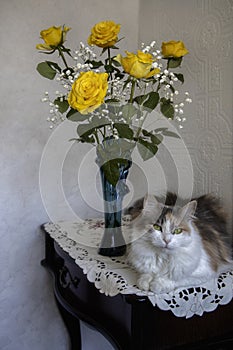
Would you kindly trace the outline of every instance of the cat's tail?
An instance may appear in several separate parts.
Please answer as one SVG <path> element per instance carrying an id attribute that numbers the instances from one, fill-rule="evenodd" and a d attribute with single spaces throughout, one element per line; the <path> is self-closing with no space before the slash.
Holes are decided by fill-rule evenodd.
<path id="1" fill-rule="evenodd" d="M 196 199 L 197 203 L 197 208 L 195 214 L 196 217 L 201 221 L 211 225 L 213 227 L 218 231 L 227 236 L 227 216 L 221 204 L 219 199 L 210 194 L 206 195 L 204 195 Z"/>

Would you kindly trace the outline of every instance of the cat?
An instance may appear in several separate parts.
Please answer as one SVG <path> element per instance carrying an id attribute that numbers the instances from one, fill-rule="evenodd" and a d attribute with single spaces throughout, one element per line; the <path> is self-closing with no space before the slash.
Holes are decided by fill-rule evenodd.
<path id="1" fill-rule="evenodd" d="M 141 290 L 150 291 L 157 293 L 167 293 L 173 291 L 179 287 L 193 287 L 199 285 L 217 276 L 228 269 L 233 267 L 231 257 L 230 249 L 225 242 L 224 236 L 227 236 L 226 224 L 226 220 L 224 212 L 218 200 L 211 195 L 204 195 L 185 204 L 179 202 L 180 206 L 177 207 L 178 197 L 169 192 L 163 204 L 152 195 L 148 195 L 143 199 L 138 200 L 133 207 L 129 208 L 127 214 L 131 215 L 133 227 L 146 232 L 128 246 L 127 262 L 135 269 L 138 274 L 137 285 Z"/>

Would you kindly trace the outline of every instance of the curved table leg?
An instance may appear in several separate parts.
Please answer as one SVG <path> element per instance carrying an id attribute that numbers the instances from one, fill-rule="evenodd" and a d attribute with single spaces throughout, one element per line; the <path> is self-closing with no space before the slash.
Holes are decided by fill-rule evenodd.
<path id="1" fill-rule="evenodd" d="M 55 296 L 57 306 L 68 331 L 70 339 L 71 345 L 70 350 L 81 350 L 82 346 L 81 341 L 80 320 L 74 316 L 65 309 L 59 302 Z"/>

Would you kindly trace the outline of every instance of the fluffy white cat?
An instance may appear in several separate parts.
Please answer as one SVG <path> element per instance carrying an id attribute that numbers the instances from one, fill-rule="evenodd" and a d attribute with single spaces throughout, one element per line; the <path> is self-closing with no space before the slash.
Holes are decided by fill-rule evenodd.
<path id="1" fill-rule="evenodd" d="M 216 200 L 209 196 L 203 196 L 186 204 L 180 208 L 176 208 L 172 205 L 165 205 L 158 202 L 154 196 L 147 196 L 144 200 L 142 211 L 139 208 L 133 225 L 146 232 L 140 238 L 130 244 L 127 258 L 128 262 L 138 273 L 138 277 L 137 284 L 140 289 L 157 293 L 169 292 L 179 287 L 183 287 L 199 285 L 204 282 L 216 276 L 228 266 L 231 262 L 230 252 L 225 243 L 222 237 L 225 232 L 218 232 L 225 229 L 225 219 L 219 206 Z"/>

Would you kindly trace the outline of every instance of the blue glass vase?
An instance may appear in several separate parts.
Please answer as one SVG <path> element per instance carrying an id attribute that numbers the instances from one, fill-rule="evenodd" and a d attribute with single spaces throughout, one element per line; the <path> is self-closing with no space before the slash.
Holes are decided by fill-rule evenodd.
<path id="1" fill-rule="evenodd" d="M 105 226 L 103 235 L 98 252 L 100 255 L 109 256 L 121 256 L 125 254 L 126 250 L 126 244 L 122 232 L 122 204 L 124 196 L 129 192 L 128 186 L 126 184 L 126 179 L 128 175 L 132 162 L 128 160 L 127 162 L 121 163 L 119 159 L 118 167 L 119 173 L 119 177 L 118 181 L 116 185 L 111 184 L 107 179 L 103 170 L 103 167 L 100 166 L 100 171 L 102 187 L 104 203 L 104 212 Z"/>
<path id="2" fill-rule="evenodd" d="M 131 155 L 133 149 L 131 143 L 121 138 L 115 138 L 112 136 L 105 138 L 102 143 L 98 145 L 96 151 L 97 155 L 96 162 L 99 166 L 104 204 L 104 216 L 105 226 L 102 239 L 99 248 L 98 253 L 105 256 L 121 256 L 125 254 L 126 250 L 126 244 L 122 232 L 122 205 L 124 197 L 129 191 L 126 181 L 130 168 L 132 164 Z"/>

